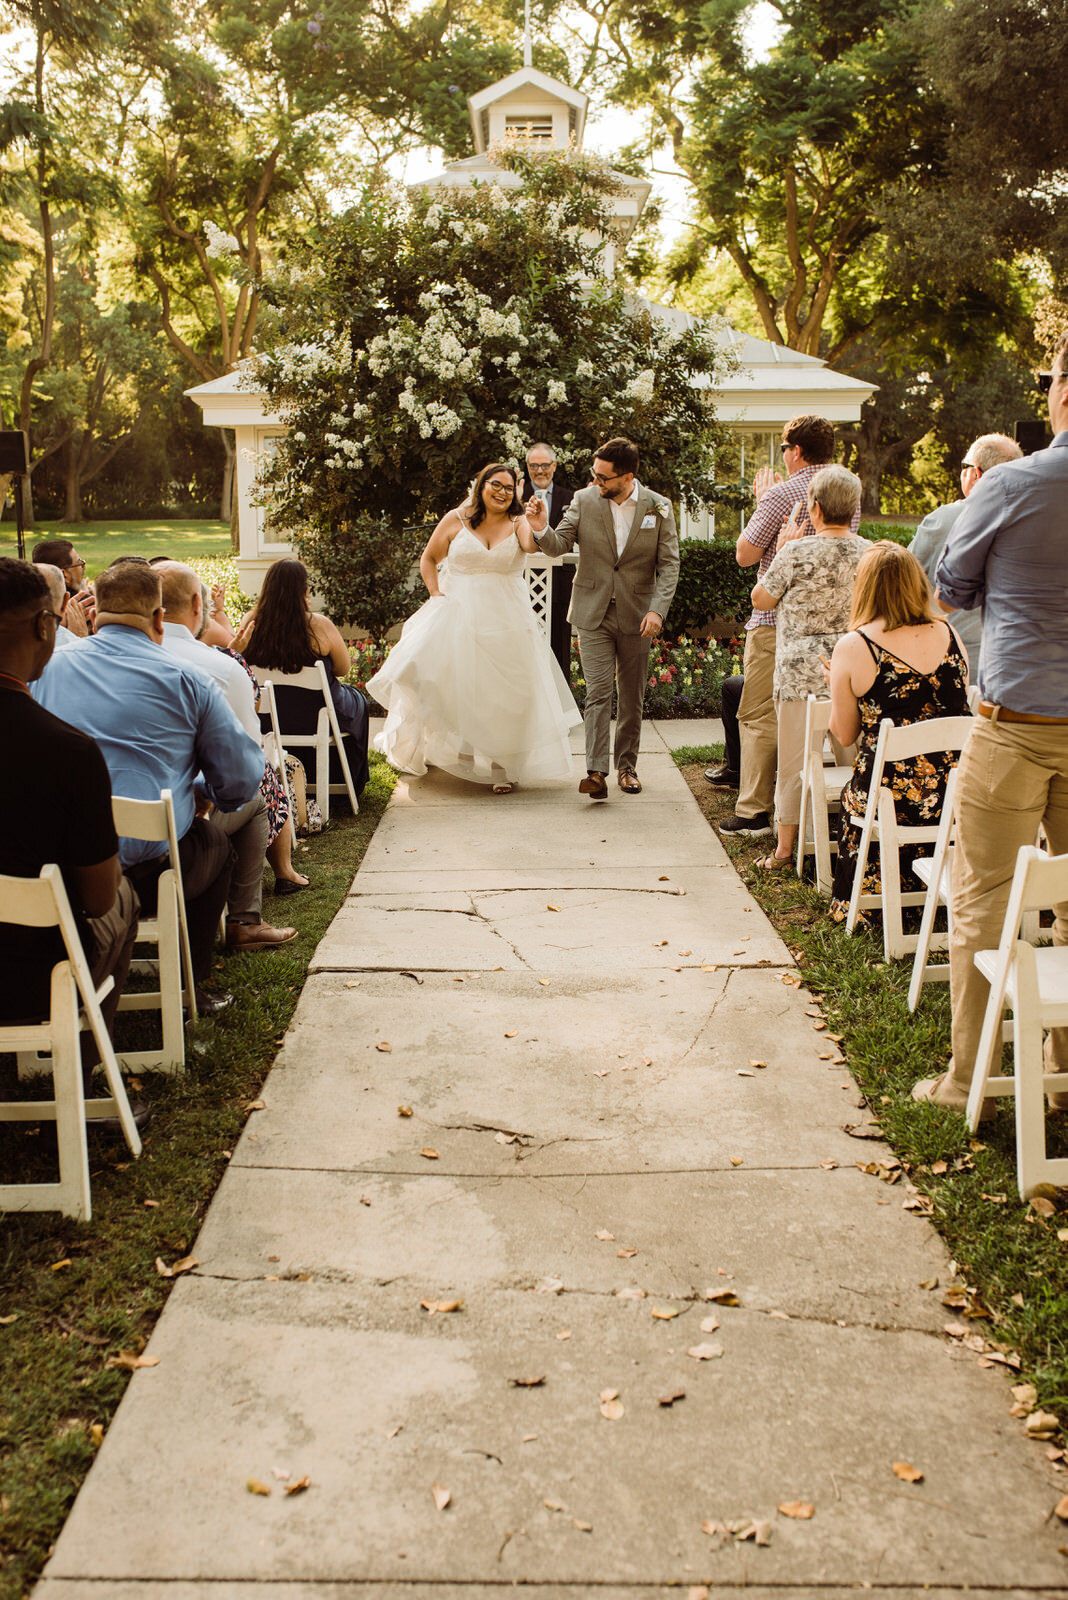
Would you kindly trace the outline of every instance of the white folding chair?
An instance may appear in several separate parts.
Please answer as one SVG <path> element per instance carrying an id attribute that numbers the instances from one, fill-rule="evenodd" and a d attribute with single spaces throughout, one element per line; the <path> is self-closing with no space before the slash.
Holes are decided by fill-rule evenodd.
<path id="1" fill-rule="evenodd" d="M 1018 1182 L 1021 1198 L 1028 1198 L 1040 1184 L 1068 1185 L 1068 1158 L 1052 1159 L 1046 1156 L 1044 1094 L 1050 1090 L 1068 1094 L 1068 1072 L 1046 1076 L 1043 1070 L 1043 1029 L 1068 1026 L 1068 946 L 1054 946 L 1037 950 L 1021 936 L 1023 915 L 1068 900 L 1068 855 L 1048 856 L 1032 845 L 1019 850 L 998 949 L 975 952 L 974 963 L 991 985 L 966 1108 L 969 1128 L 976 1131 L 985 1097 L 1014 1093 Z M 1005 1039 L 1004 1010 L 1012 1009 L 1013 1073 L 1001 1072 L 1001 1048 Z"/>
<path id="2" fill-rule="evenodd" d="M 913 873 L 925 886 L 926 892 L 920 930 L 918 934 L 908 996 L 909 1012 L 916 1011 L 923 983 L 933 981 L 949 981 L 949 963 L 931 964 L 927 960 L 931 950 L 947 950 L 951 925 L 950 898 L 951 850 L 955 828 L 953 811 L 958 770 L 955 766 L 948 775 L 941 816 L 932 855 L 919 858 L 913 864 Z M 934 934 L 934 922 L 940 906 L 946 907 L 946 929 L 944 934 Z"/>
<path id="3" fill-rule="evenodd" d="M 156 958 L 142 958 L 131 963 L 131 972 L 158 976 L 159 988 L 153 991 L 123 992 L 118 1011 L 160 1010 L 162 1037 L 161 1048 L 121 1052 L 121 1061 L 128 1070 L 152 1070 L 170 1073 L 185 1070 L 184 1007 L 193 1021 L 197 1015 L 193 969 L 171 790 L 163 789 L 158 802 L 113 796 L 112 805 L 115 830 L 122 837 L 168 844 L 170 865 L 158 877 L 156 915 L 139 919 L 137 942 L 157 945 Z"/>
<path id="4" fill-rule="evenodd" d="M 973 716 L 978 714 L 978 707 L 982 699 L 982 693 L 977 683 L 971 683 L 967 690 L 967 700 L 969 708 Z"/>
<path id="5" fill-rule="evenodd" d="M 358 814 L 358 802 L 336 713 L 330 693 L 329 680 L 324 662 L 318 662 L 294 674 L 285 674 L 255 666 L 252 671 L 262 686 L 270 679 L 273 686 L 299 689 L 321 697 L 315 732 L 303 734 L 286 731 L 284 735 L 286 748 L 291 750 L 310 746 L 316 752 L 314 788 L 325 823 L 329 821 L 329 801 L 331 793 L 347 793 L 354 815 Z M 344 784 L 331 785 L 329 779 L 330 745 L 336 747 L 344 779 Z"/>
<path id="6" fill-rule="evenodd" d="M 286 768 L 286 754 L 280 730 L 273 680 L 267 678 L 261 687 L 261 712 L 268 717 L 271 730 L 263 734 L 262 740 L 266 758 L 277 772 L 289 805 L 289 824 L 292 842 L 296 844 L 297 836 L 296 803 Z"/>
<path id="7" fill-rule="evenodd" d="M 85 1119 L 117 1116 L 132 1156 L 140 1156 L 142 1146 L 99 1004 L 114 986 L 110 976 L 98 987 L 94 985 L 58 866 L 45 864 L 36 880 L 0 875 L 0 921 L 37 929 L 59 926 L 67 957 L 52 968 L 49 1018 L 43 1022 L 0 1026 L 0 1051 L 46 1053 L 51 1057 L 52 1095 L 51 1099 L 0 1102 L 0 1121 L 21 1122 L 55 1121 L 59 1161 L 59 1181 L 52 1183 L 0 1183 L 0 1211 L 58 1211 L 75 1219 L 91 1220 L 90 1178 Z M 82 1028 L 93 1033 L 111 1096 L 88 1100 L 84 1098 L 79 1042 Z"/>
<path id="8" fill-rule="evenodd" d="M 817 890 L 829 898 L 832 892 L 831 854 L 837 854 L 837 844 L 830 839 L 829 812 L 839 810 L 842 790 L 852 775 L 852 765 L 825 765 L 824 751 L 829 732 L 831 701 L 810 694 L 807 699 L 805 736 L 796 863 L 796 870 L 801 876 L 806 853 L 814 853 Z M 807 825 L 811 814 L 811 832 Z"/>
<path id="9" fill-rule="evenodd" d="M 936 841 L 939 824 L 909 825 L 898 823 L 892 790 L 881 783 L 885 768 L 926 754 L 959 753 L 974 723 L 970 716 L 929 719 L 897 728 L 889 718 L 881 722 L 864 816 L 861 822 L 850 819 L 860 830 L 855 873 L 845 931 L 853 933 L 861 909 L 882 908 L 884 952 L 887 961 L 911 953 L 917 946 L 917 936 L 903 933 L 901 913 L 903 906 L 921 906 L 927 898 L 922 891 L 902 891 L 900 883 L 899 849 Z M 874 841 L 879 843 L 881 894 L 863 893 L 863 881 L 871 846 Z"/>

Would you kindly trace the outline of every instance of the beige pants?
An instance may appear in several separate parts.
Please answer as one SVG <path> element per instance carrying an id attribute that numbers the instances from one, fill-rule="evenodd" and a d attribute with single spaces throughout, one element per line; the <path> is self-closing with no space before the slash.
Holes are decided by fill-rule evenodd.
<path id="1" fill-rule="evenodd" d="M 617 689 L 617 715 L 614 752 L 615 770 L 635 769 L 637 765 L 644 697 L 651 640 L 619 629 L 613 601 L 599 629 L 579 629 L 580 654 L 586 685 L 584 720 L 587 771 L 609 772 L 610 723 L 613 682 Z"/>
<path id="2" fill-rule="evenodd" d="M 744 685 L 738 710 L 740 741 L 740 780 L 736 808 L 737 815 L 750 818 L 762 813 L 772 813 L 777 757 L 777 720 L 773 695 L 776 631 L 773 626 L 759 625 L 747 631 L 743 661 Z"/>
<path id="3" fill-rule="evenodd" d="M 1019 847 L 1034 844 L 1039 824 L 1044 824 L 1052 854 L 1068 853 L 1068 725 L 995 724 L 978 716 L 961 756 L 956 793 L 956 842 L 953 854 L 952 898 L 953 930 L 950 944 L 953 1057 L 949 1080 L 964 1094 L 968 1093 L 990 987 L 972 960 L 977 950 L 997 948 Z M 1050 1071 L 1068 1071 L 1068 1028 L 1052 1031 L 1047 1059 Z M 1055 907 L 1054 944 L 1068 944 L 1068 903 Z"/>
<path id="4" fill-rule="evenodd" d="M 775 793 L 775 820 L 777 824 L 797 825 L 800 820 L 800 801 L 805 750 L 805 734 L 807 701 L 803 700 L 776 701 L 778 751 Z"/>

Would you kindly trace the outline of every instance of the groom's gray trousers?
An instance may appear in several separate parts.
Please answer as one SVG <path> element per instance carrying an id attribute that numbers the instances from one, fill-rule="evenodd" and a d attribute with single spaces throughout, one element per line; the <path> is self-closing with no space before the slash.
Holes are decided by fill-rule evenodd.
<path id="1" fill-rule="evenodd" d="M 651 642 L 637 633 L 622 632 L 619 628 L 614 600 L 598 629 L 578 629 L 581 663 L 586 685 L 584 720 L 587 771 L 610 772 L 610 723 L 613 683 L 617 684 L 618 700 L 614 755 L 615 771 L 637 768 L 643 704 Z"/>

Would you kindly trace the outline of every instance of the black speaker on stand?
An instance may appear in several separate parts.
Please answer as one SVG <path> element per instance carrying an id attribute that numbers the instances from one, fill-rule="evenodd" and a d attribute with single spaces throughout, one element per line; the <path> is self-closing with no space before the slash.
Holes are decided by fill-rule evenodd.
<path id="1" fill-rule="evenodd" d="M 21 560 L 25 560 L 25 548 L 21 480 L 29 471 L 29 447 L 28 434 L 22 430 L 0 431 L 0 475 L 10 475 L 16 480 L 14 490 L 18 555 Z"/>

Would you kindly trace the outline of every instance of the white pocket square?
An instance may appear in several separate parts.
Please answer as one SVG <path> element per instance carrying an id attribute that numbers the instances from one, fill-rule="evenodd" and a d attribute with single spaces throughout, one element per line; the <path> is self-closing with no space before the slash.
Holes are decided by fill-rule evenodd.
<path id="1" fill-rule="evenodd" d="M 644 516 L 640 525 L 641 529 L 650 529 L 655 527 L 656 523 L 656 516 L 651 514 Z"/>

